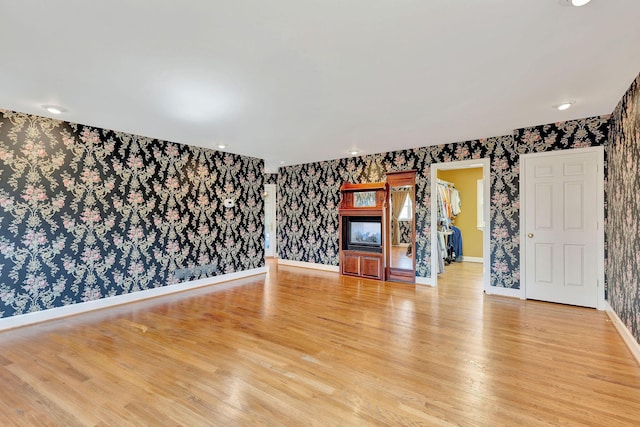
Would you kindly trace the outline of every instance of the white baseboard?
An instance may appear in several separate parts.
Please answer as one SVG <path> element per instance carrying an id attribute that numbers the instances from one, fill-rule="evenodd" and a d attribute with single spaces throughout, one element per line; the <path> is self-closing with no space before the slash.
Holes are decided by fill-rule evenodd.
<path id="1" fill-rule="evenodd" d="M 525 299 L 523 293 L 522 289 L 516 289 L 500 287 L 493 286 L 489 286 L 487 291 L 485 287 L 485 291 L 487 295 L 496 295 L 510 297 L 514 298 Z"/>
<path id="2" fill-rule="evenodd" d="M 476 257 L 462 256 L 462 261 L 465 262 L 483 263 L 484 261 L 485 260 L 481 257 Z"/>
<path id="3" fill-rule="evenodd" d="M 640 344 L 634 337 L 626 326 L 615 312 L 607 301 L 605 301 L 605 310 L 608 316 L 614 325 L 619 334 L 625 343 L 638 364 L 640 366 Z"/>
<path id="4" fill-rule="evenodd" d="M 416 276 L 415 279 L 415 283 L 421 285 L 435 286 L 433 279 L 433 278 L 424 277 L 420 277 Z"/>
<path id="5" fill-rule="evenodd" d="M 100 309 L 143 300 L 216 284 L 266 273 L 266 266 L 253 269 L 231 273 L 187 282 L 120 295 L 44 310 L 0 319 L 0 331 L 78 314 Z M 225 290 L 245 284 L 241 282 L 237 283 L 227 283 L 215 287 L 215 291 Z"/>
<path id="6" fill-rule="evenodd" d="M 278 265 L 282 265 L 289 266 L 305 268 L 320 270 L 334 272 L 340 272 L 339 266 L 334 266 L 316 263 L 312 263 L 299 261 L 288 260 L 282 259 L 278 259 Z"/>

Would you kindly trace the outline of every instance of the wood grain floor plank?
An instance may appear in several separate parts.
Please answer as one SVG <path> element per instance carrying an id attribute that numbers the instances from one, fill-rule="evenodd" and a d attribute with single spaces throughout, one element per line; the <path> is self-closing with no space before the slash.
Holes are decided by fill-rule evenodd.
<path id="1" fill-rule="evenodd" d="M 270 260 L 267 276 L 243 280 L 244 286 L 222 291 L 206 288 L 0 333 L 0 413 L 3 425 L 183 425 L 320 426 L 413 425 L 444 426 L 549 425 L 638 425 L 640 410 L 640 369 L 605 314 L 591 309 L 483 295 L 481 264 L 453 263 L 439 279 L 438 288 L 345 277 L 334 273 L 279 266 Z"/>

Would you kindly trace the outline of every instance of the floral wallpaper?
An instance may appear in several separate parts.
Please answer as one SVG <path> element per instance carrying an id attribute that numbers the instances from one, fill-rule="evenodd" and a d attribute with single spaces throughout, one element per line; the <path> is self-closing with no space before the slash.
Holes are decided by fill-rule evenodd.
<path id="1" fill-rule="evenodd" d="M 265 173 L 264 176 L 264 184 L 277 184 L 278 174 L 273 174 Z"/>
<path id="2" fill-rule="evenodd" d="M 6 317 L 263 266 L 263 164 L 262 160 L 29 115 L 0 110 L 0 316 Z M 222 201 L 225 197 L 237 200 L 234 208 L 223 208 Z"/>
<path id="3" fill-rule="evenodd" d="M 594 117 L 586 119 L 552 124 L 517 130 L 512 135 L 349 158 L 280 168 L 278 184 L 278 236 L 279 256 L 283 259 L 338 266 L 339 261 L 338 240 L 338 216 L 339 188 L 343 182 L 369 182 L 384 181 L 387 171 L 416 170 L 416 272 L 418 277 L 431 277 L 430 248 L 430 164 L 489 157 L 491 161 L 491 217 L 490 256 L 492 286 L 518 289 L 520 285 L 519 266 L 519 154 L 525 153 L 573 148 L 605 144 L 607 135 L 609 117 Z"/>
<path id="4" fill-rule="evenodd" d="M 611 306 L 639 343 L 640 341 L 640 196 L 640 120 L 640 76 L 638 76 L 624 96 L 612 114 L 609 140 L 608 211 L 608 218 L 606 230 L 609 244 L 609 256 L 607 262 L 608 299 Z"/>
<path id="5" fill-rule="evenodd" d="M 399 244 L 411 244 L 412 222 L 410 221 L 398 221 L 399 231 Z"/>

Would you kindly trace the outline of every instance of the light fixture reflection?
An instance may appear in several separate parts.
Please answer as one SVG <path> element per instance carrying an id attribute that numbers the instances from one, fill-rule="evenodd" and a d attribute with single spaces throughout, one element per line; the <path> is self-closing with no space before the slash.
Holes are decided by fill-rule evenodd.
<path id="1" fill-rule="evenodd" d="M 562 111 L 566 110 L 572 106 L 575 102 L 576 101 L 570 101 L 566 102 L 563 102 L 559 104 L 553 106 L 553 108 L 555 108 L 560 111 Z"/>
<path id="2" fill-rule="evenodd" d="M 240 97 L 233 88 L 224 83 L 225 79 L 217 80 L 213 77 L 205 75 L 199 70 L 189 69 L 185 70 L 173 70 L 156 83 L 157 87 L 158 104 L 172 116 L 188 122 L 209 124 L 213 121 L 225 119 L 237 113 L 240 108 Z"/>
<path id="3" fill-rule="evenodd" d="M 59 106 L 53 105 L 43 105 L 42 108 L 43 108 L 49 112 L 49 113 L 58 115 L 61 114 L 66 111 L 65 109 Z"/>

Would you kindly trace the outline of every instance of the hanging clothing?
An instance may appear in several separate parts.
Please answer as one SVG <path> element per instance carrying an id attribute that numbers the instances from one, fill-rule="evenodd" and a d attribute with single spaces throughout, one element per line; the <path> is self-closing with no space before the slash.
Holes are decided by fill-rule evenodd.
<path id="1" fill-rule="evenodd" d="M 461 212 L 461 205 L 460 194 L 458 190 L 454 188 L 452 188 L 450 193 L 451 197 L 451 212 L 453 216 L 458 216 Z"/>
<path id="2" fill-rule="evenodd" d="M 444 232 L 439 232 L 437 233 L 438 239 L 438 249 L 442 252 L 444 253 L 446 251 L 447 245 L 447 240 Z"/>
<path id="3" fill-rule="evenodd" d="M 440 221 L 447 220 L 451 217 L 450 210 L 449 193 L 447 188 L 447 184 L 442 183 L 438 182 L 437 189 L 438 190 L 437 197 L 438 218 Z"/>
<path id="4" fill-rule="evenodd" d="M 444 265 L 448 265 L 452 262 L 462 262 L 462 237 L 460 229 L 452 225 L 454 218 L 461 213 L 461 205 L 460 194 L 453 184 L 442 180 L 437 180 L 437 191 L 436 195 L 438 238 L 438 266 L 439 272 L 444 272 Z"/>
<path id="5" fill-rule="evenodd" d="M 437 183 L 437 195 L 436 193 L 437 201 L 437 214 L 439 223 L 445 225 L 445 226 L 449 224 L 453 218 L 461 213 L 461 200 L 459 191 L 455 188 L 453 184 L 448 182 L 439 180 Z"/>
<path id="6" fill-rule="evenodd" d="M 462 235 L 461 230 L 457 227 L 451 226 L 452 233 L 449 240 L 454 254 L 453 259 L 457 262 L 462 262 L 463 253 L 462 250 Z"/>

